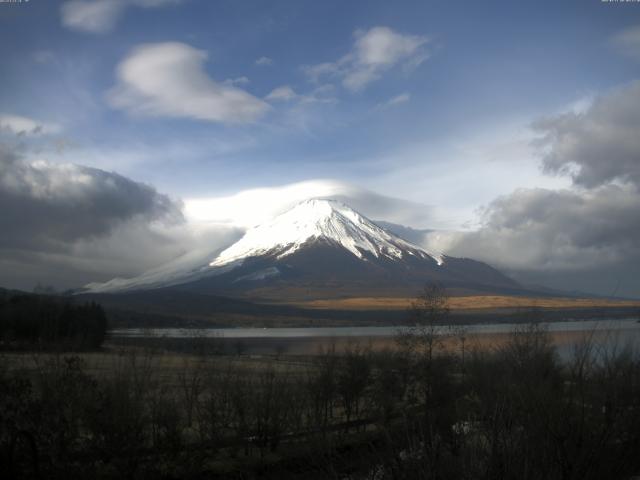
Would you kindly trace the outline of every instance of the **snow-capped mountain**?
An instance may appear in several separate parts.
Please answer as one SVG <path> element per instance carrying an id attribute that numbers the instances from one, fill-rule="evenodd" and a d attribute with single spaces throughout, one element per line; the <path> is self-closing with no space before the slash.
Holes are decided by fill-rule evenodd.
<path id="1" fill-rule="evenodd" d="M 96 293 L 148 289 L 171 286 L 203 293 L 249 293 L 270 297 L 302 294 L 328 296 L 382 292 L 408 291 L 430 281 L 436 281 L 453 287 L 470 288 L 519 288 L 516 283 L 488 265 L 469 259 L 459 259 L 427 251 L 387 231 L 344 204 L 334 200 L 312 199 L 302 202 L 268 222 L 249 229 L 240 240 L 207 260 L 190 261 L 188 268 L 177 269 L 165 266 L 133 279 L 116 279 L 103 284 L 92 284 L 87 286 L 88 291 Z"/>
<path id="2" fill-rule="evenodd" d="M 334 200 L 318 199 L 312 199 L 302 202 L 272 221 L 249 230 L 242 239 L 225 250 L 209 264 L 213 267 L 226 265 L 249 258 L 269 254 L 281 259 L 298 251 L 302 246 L 314 241 L 325 240 L 343 248 L 358 258 L 366 260 L 366 255 L 399 259 L 408 256 L 434 259 L 438 264 L 442 263 L 442 256 L 430 253 L 389 233 L 347 206 Z"/>

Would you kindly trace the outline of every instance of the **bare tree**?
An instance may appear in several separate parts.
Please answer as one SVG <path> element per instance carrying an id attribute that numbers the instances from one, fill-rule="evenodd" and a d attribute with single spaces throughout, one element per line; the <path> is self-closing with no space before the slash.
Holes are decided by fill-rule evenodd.
<path id="1" fill-rule="evenodd" d="M 342 400 L 346 421 L 349 422 L 354 418 L 358 418 L 360 414 L 360 409 L 363 397 L 371 379 L 371 368 L 369 355 L 370 351 L 361 349 L 357 344 L 349 344 L 345 350 L 337 377 L 337 390 Z"/>
<path id="2" fill-rule="evenodd" d="M 182 366 L 178 373 L 178 380 L 183 398 L 183 405 L 186 415 L 187 426 L 191 427 L 193 423 L 193 416 L 199 398 L 204 388 L 204 372 L 206 365 L 205 360 L 201 358 L 194 359 L 190 357 L 184 357 L 182 360 Z"/>
<path id="3" fill-rule="evenodd" d="M 425 355 L 428 361 L 432 360 L 434 352 L 442 343 L 444 330 L 440 328 L 448 322 L 450 310 L 449 305 L 449 296 L 445 289 L 442 285 L 434 283 L 426 285 L 420 293 L 414 300 L 409 308 L 409 314 L 410 328 L 401 330 L 398 335 L 397 340 L 400 346 L 411 352 Z"/>
<path id="4" fill-rule="evenodd" d="M 465 364 L 466 344 L 469 334 L 469 329 L 468 325 L 460 324 L 451 324 L 448 329 L 449 330 L 449 334 L 453 336 L 460 345 L 461 361 L 461 370 L 463 377 L 465 374 Z"/>

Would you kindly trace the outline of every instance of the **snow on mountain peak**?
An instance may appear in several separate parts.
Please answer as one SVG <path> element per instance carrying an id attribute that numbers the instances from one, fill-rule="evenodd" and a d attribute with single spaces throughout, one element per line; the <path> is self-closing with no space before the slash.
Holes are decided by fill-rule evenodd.
<path id="1" fill-rule="evenodd" d="M 272 254 L 282 258 L 295 252 L 303 245 L 311 241 L 322 239 L 341 246 L 357 257 L 362 259 L 365 252 L 377 257 L 384 257 L 400 259 L 405 255 L 434 258 L 438 264 L 442 264 L 442 256 L 428 253 L 419 247 L 411 244 L 389 233 L 347 206 L 337 201 L 319 198 L 313 198 L 300 203 L 271 221 L 248 230 L 240 240 L 222 252 L 209 264 L 212 268 L 231 264 L 249 257 Z"/>

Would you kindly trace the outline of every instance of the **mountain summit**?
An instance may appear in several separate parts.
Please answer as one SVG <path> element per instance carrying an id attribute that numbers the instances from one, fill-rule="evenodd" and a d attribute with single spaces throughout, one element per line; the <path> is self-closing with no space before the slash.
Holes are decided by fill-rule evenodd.
<path id="1" fill-rule="evenodd" d="M 152 289 L 169 286 L 198 293 L 268 297 L 277 299 L 358 296 L 413 294 L 421 286 L 429 282 L 439 282 L 446 286 L 466 291 L 499 291 L 520 289 L 519 285 L 495 269 L 481 262 L 428 252 L 380 227 L 348 206 L 335 200 L 311 199 L 302 202 L 268 222 L 249 229 L 241 239 L 213 257 L 190 265 L 189 269 L 164 266 L 133 279 L 115 279 L 107 283 L 87 285 L 87 289 L 93 293 Z"/>

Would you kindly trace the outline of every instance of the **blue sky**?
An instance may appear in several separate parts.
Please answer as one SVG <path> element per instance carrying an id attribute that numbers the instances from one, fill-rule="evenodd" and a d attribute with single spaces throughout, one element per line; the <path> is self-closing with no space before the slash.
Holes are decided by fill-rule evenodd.
<path id="1" fill-rule="evenodd" d="M 27 4 L 3 6 L 0 48 L 4 66 L 0 101 L 6 111 L 63 124 L 76 161 L 85 155 L 88 163 L 109 169 L 109 161 L 92 159 L 95 150 L 109 150 L 134 159 L 115 159 L 112 168 L 180 196 L 207 195 L 250 187 L 323 177 L 334 177 L 365 184 L 390 168 L 403 169 L 403 160 L 395 158 L 382 166 L 376 164 L 419 142 L 426 149 L 420 164 L 446 162 L 436 150 L 472 137 L 477 131 L 530 121 L 537 116 L 559 109 L 585 96 L 633 78 L 639 68 L 614 53 L 607 39 L 632 22 L 638 8 L 589 2 L 471 2 L 462 4 L 447 2 L 285 2 L 187 1 L 156 8 L 128 7 L 108 32 L 94 34 L 63 27 L 59 16 L 60 2 L 31 1 Z M 303 73 L 302 66 L 334 61 L 351 51 L 355 30 L 386 26 L 401 34 L 426 36 L 428 59 L 408 73 L 396 66 L 355 94 L 336 85 L 335 103 L 299 107 L 282 102 L 254 123 L 237 126 L 184 118 L 138 117 L 110 107 L 105 100 L 106 92 L 116 84 L 115 68 L 137 44 L 160 42 L 182 42 L 210 54 L 203 67 L 217 82 L 246 76 L 250 82 L 240 87 L 260 99 L 279 86 L 288 85 L 301 94 L 309 94 L 315 86 Z M 406 93 L 411 100 L 389 108 L 376 108 L 381 104 Z M 264 56 L 274 60 L 271 66 L 257 66 L 254 61 Z"/>
<path id="2" fill-rule="evenodd" d="M 4 138 L 28 160 L 78 164 L 118 173 L 189 204 L 194 199 L 227 198 L 255 188 L 282 188 L 293 183 L 325 179 L 431 207 L 435 213 L 412 227 L 467 231 L 481 224 L 481 209 L 519 189 L 580 189 L 565 171 L 540 168 L 547 152 L 536 148 L 534 122 L 566 112 L 588 112 L 594 100 L 638 79 L 640 66 L 634 30 L 640 23 L 640 4 L 602 2 L 598 0 L 553 2 L 337 1 L 81 0 L 63 1 L 32 0 L 15 4 L 0 4 L 0 115 L 5 115 Z M 48 127 L 24 133 L 6 119 L 18 117 Z M 176 62 L 157 66 L 153 55 Z"/>

